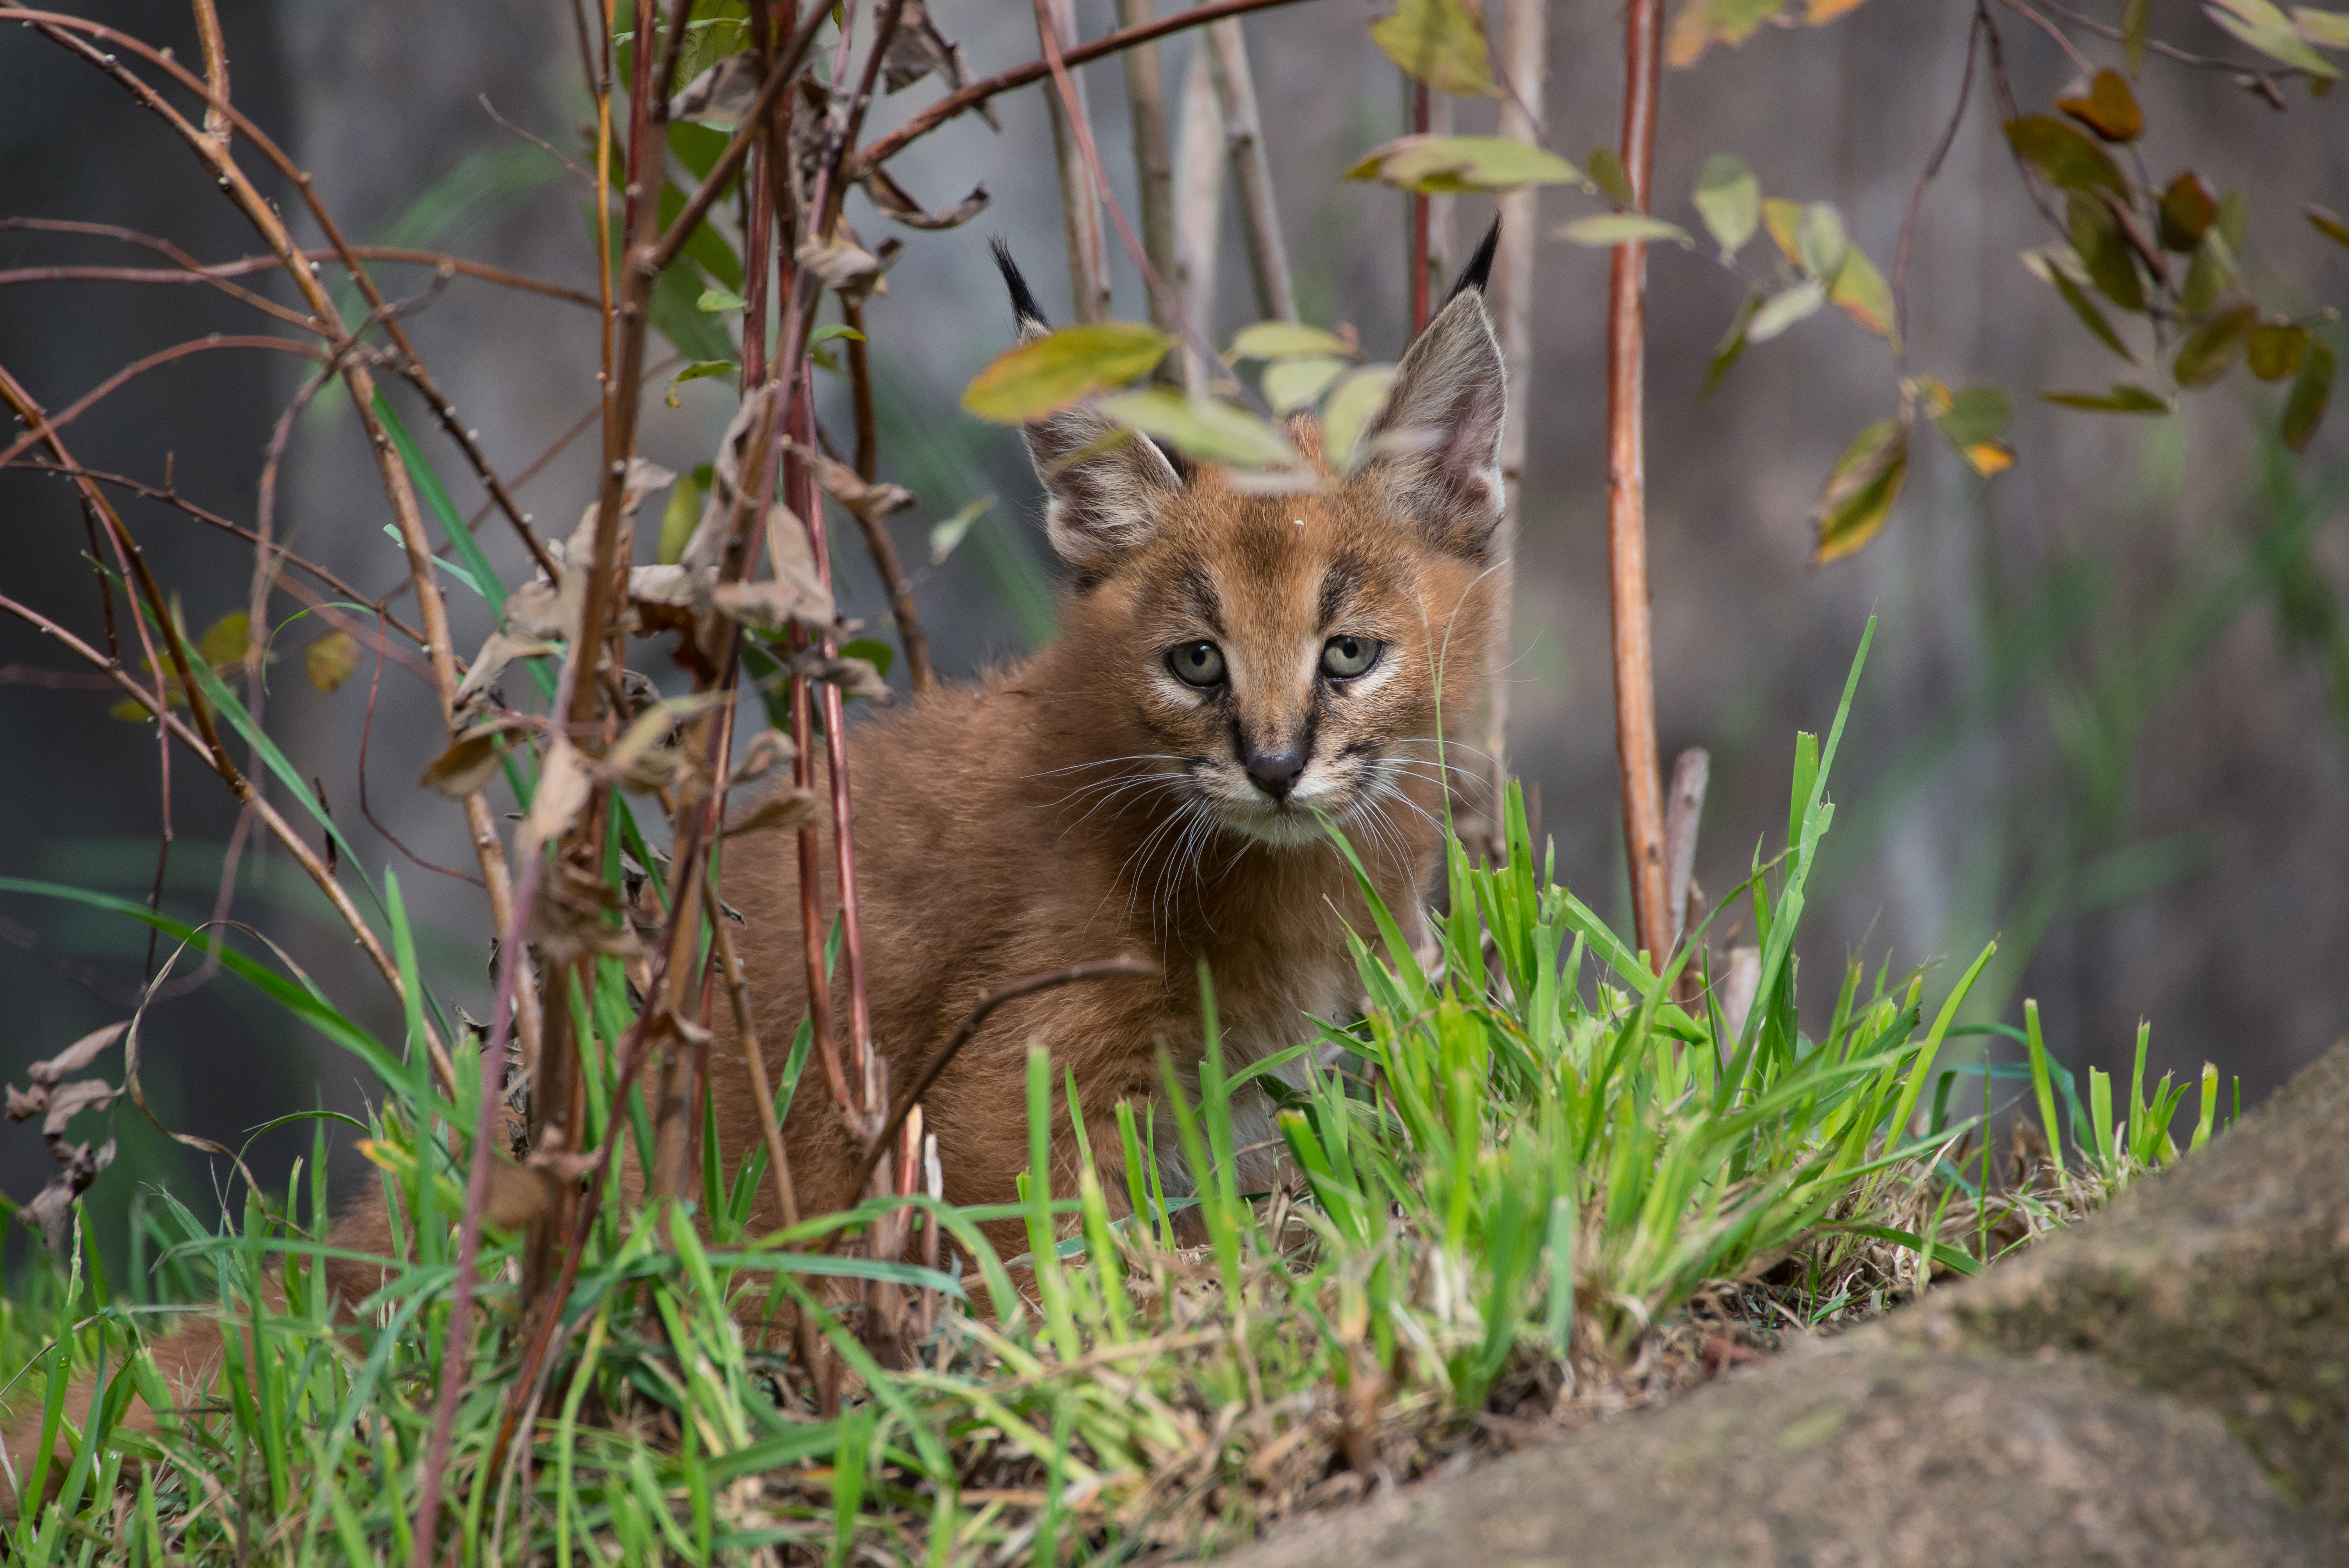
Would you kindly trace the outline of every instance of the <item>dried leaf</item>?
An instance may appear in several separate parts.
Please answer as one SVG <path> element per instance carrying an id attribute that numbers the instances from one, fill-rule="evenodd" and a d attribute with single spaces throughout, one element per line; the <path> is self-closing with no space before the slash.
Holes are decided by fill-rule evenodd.
<path id="1" fill-rule="evenodd" d="M 731 128 L 753 105 L 761 87 L 759 63 L 755 53 L 745 51 L 726 57 L 702 71 L 674 96 L 667 109 L 670 121 L 714 122 Z"/>
<path id="2" fill-rule="evenodd" d="M 861 176 L 861 182 L 874 207 L 894 221 L 912 229 L 928 232 L 948 230 L 965 223 L 986 209 L 990 200 L 985 182 L 976 184 L 969 194 L 953 207 L 935 212 L 921 206 L 895 180 L 883 165 L 875 165 Z"/>
<path id="3" fill-rule="evenodd" d="M 471 663 L 455 696 L 455 706 L 462 710 L 488 694 L 508 665 L 519 658 L 557 654 L 560 650 L 544 642 L 500 631 L 491 634 Z"/>
<path id="4" fill-rule="evenodd" d="M 2246 303 L 2211 316 L 2181 342 L 2173 364 L 2173 377 L 2181 387 L 2195 387 L 2209 385 L 2223 377 L 2244 354 L 2257 323 L 2257 307 Z"/>
<path id="5" fill-rule="evenodd" d="M 1371 36 L 1401 69 L 1438 91 L 1459 97 L 1490 96 L 1495 92 L 1484 28 L 1462 0 L 1402 0 L 1395 13 L 1371 25 Z"/>
<path id="6" fill-rule="evenodd" d="M 2334 356 L 2325 341 L 2312 335 L 2288 395 L 2280 432 L 2286 446 L 2295 452 L 2304 450 L 2326 412 L 2334 373 Z"/>
<path id="7" fill-rule="evenodd" d="M 1284 359 L 1268 365 L 1261 377 L 1261 392 L 1277 415 L 1284 415 L 1312 406 L 1348 367 L 1348 362 L 1338 357 Z"/>
<path id="8" fill-rule="evenodd" d="M 526 863 L 535 857 L 543 844 L 563 835 L 589 801 L 593 788 L 592 771 L 585 757 L 564 736 L 553 735 L 541 759 L 540 775 L 533 800 L 516 838 L 516 863 Z"/>
<path id="9" fill-rule="evenodd" d="M 5 1116 L 10 1121 L 22 1121 L 45 1112 L 47 1105 L 47 1091 L 46 1087 L 37 1086 L 30 1091 L 21 1089 L 13 1084 L 5 1085 L 6 1097 Z"/>
<path id="10" fill-rule="evenodd" d="M 1722 153 L 1711 156 L 1702 170 L 1692 198 L 1706 228 L 1726 256 L 1733 256 L 1751 238 L 1760 223 L 1761 200 L 1759 182 L 1744 162 L 1733 154 Z"/>
<path id="11" fill-rule="evenodd" d="M 81 1070 L 118 1040 L 129 1026 L 128 1021 L 103 1027 L 86 1035 L 53 1057 L 32 1064 L 26 1070 L 26 1077 L 35 1084 L 44 1086 L 55 1085 L 70 1073 Z"/>
<path id="12" fill-rule="evenodd" d="M 1145 323 L 1113 322 L 1060 329 L 1006 351 L 981 371 L 966 388 L 961 402 L 968 412 L 994 422 L 1015 424 L 1041 419 L 1092 393 L 1126 385 L 1150 373 L 1177 340 Z"/>
<path id="13" fill-rule="evenodd" d="M 1566 160 L 1537 146 L 1502 137 L 1414 135 L 1391 141 L 1372 150 L 1346 172 L 1344 179 L 1377 182 L 1426 195 L 1506 191 L 1539 185 L 1579 182 L 1585 176 Z"/>
<path id="14" fill-rule="evenodd" d="M 967 535 L 973 525 L 996 504 L 997 498 L 991 494 L 978 498 L 968 503 L 948 518 L 932 526 L 929 538 L 929 558 L 933 565 L 943 563 Z"/>
<path id="15" fill-rule="evenodd" d="M 816 826 L 821 820 L 820 799 L 814 792 L 786 785 L 771 789 L 733 815 L 723 830 L 725 836 L 759 831 L 794 831 Z"/>
<path id="16" fill-rule="evenodd" d="M 47 1090 L 45 1122 L 42 1130 L 44 1137 L 52 1140 L 60 1139 L 73 1118 L 85 1110 L 101 1108 L 110 1103 L 124 1091 L 99 1079 L 87 1078 L 59 1084 Z"/>
<path id="17" fill-rule="evenodd" d="M 1300 459 L 1285 437 L 1268 422 L 1234 405 L 1208 397 L 1195 397 L 1174 388 L 1155 387 L 1102 398 L 1098 407 L 1109 418 L 1169 442 L 1193 457 L 1243 469 L 1295 467 Z"/>
<path id="18" fill-rule="evenodd" d="M 2053 116 L 2025 116 L 2006 122 L 2004 129 L 2016 154 L 2058 189 L 2084 192 L 2106 191 L 2124 201 L 2129 198 L 2126 179 L 2109 154 L 2088 135 L 2073 125 Z"/>
<path id="19" fill-rule="evenodd" d="M 720 583 L 712 590 L 712 603 L 721 614 L 771 636 L 781 634 L 794 624 L 815 631 L 829 629 L 836 614 L 830 594 L 812 581 L 794 583 L 771 579 L 746 583 Z"/>
<path id="20" fill-rule="evenodd" d="M 459 738 L 428 765 L 418 780 L 425 788 L 445 797 L 461 800 L 485 788 L 496 775 L 505 749 L 504 730 L 492 729 Z"/>
<path id="21" fill-rule="evenodd" d="M 1626 212 L 1589 216 L 1568 222 L 1554 230 L 1555 236 L 1586 247 L 1604 248 L 1624 243 L 1654 241 L 1687 241 L 1690 237 L 1685 230 L 1676 224 L 1641 213 Z"/>
<path id="22" fill-rule="evenodd" d="M 2056 108 L 2090 129 L 2106 142 L 2133 143 L 2143 131 L 2143 113 L 2125 77 L 2106 67 L 2097 71 L 2085 95 L 2058 98 Z"/>
<path id="23" fill-rule="evenodd" d="M 2108 394 L 2076 392 L 2047 392 L 2041 395 L 2044 400 L 2052 404 L 2083 410 L 2121 414 L 2165 414 L 2172 411 L 2172 404 L 2134 385 L 2115 383 Z"/>
<path id="24" fill-rule="evenodd" d="M 802 243 L 794 253 L 794 261 L 801 268 L 812 272 L 823 288 L 839 288 L 878 276 L 884 266 L 879 258 L 861 246 L 842 239 L 826 243 Z"/>
<path id="25" fill-rule="evenodd" d="M 771 727 L 761 731 L 751 738 L 745 748 L 742 759 L 730 777 L 729 788 L 738 788 L 756 780 L 775 769 L 788 764 L 797 756 L 797 747 L 789 735 L 781 730 Z"/>
<path id="26" fill-rule="evenodd" d="M 359 644 L 347 633 L 336 629 L 311 642 L 305 650 L 305 670 L 310 684 L 321 693 L 332 694 L 356 671 L 360 656 Z"/>
<path id="27" fill-rule="evenodd" d="M 1848 557 L 1866 546 L 1885 526 L 1904 484 L 1908 461 L 1908 428 L 1903 420 L 1892 417 L 1864 428 L 1848 446 L 1832 469 L 1812 517 L 1818 531 L 1812 564 L 1822 565 Z"/>
<path id="28" fill-rule="evenodd" d="M 63 1169 L 38 1193 L 18 1210 L 19 1216 L 40 1230 L 53 1253 L 62 1247 L 73 1202 L 115 1159 L 116 1144 L 111 1139 L 94 1152 L 87 1143 L 68 1149 L 55 1143 L 51 1149 Z"/>
<path id="29" fill-rule="evenodd" d="M 865 481 L 855 469 L 814 449 L 792 442 L 790 449 L 814 471 L 822 489 L 853 514 L 868 522 L 875 522 L 916 504 L 916 498 L 912 491 L 893 483 Z"/>
<path id="30" fill-rule="evenodd" d="M 713 461 L 701 516 L 676 562 L 693 576 L 716 569 L 740 495 L 740 481 L 743 454 L 752 443 L 766 438 L 773 387 L 763 384 L 743 397 L 722 437 Z"/>
<path id="31" fill-rule="evenodd" d="M 1248 360 L 1270 360 L 1294 357 L 1353 356 L 1355 346 L 1334 333 L 1299 323 L 1268 320 L 1252 324 L 1237 334 L 1224 357 L 1227 363 L 1236 364 Z"/>
<path id="32" fill-rule="evenodd" d="M 642 947 L 616 892 L 602 877 L 574 863 L 567 857 L 554 862 L 551 874 L 543 877 L 526 924 L 526 935 L 542 960 L 553 965 L 592 955 L 634 956 Z M 522 839 L 528 840 L 527 823 Z"/>
<path id="33" fill-rule="evenodd" d="M 943 37 L 921 0 L 905 0 L 883 64 L 885 90 L 894 95 L 935 72 L 941 77 L 948 91 L 958 91 L 968 84 L 968 72 L 958 47 Z"/>
<path id="34" fill-rule="evenodd" d="M 2258 326 L 2251 335 L 2248 349 L 2248 362 L 2254 375 L 2262 381 L 2275 382 L 2293 374 L 2300 364 L 2313 335 L 2306 327 L 2287 324 L 2268 324 Z"/>
<path id="35" fill-rule="evenodd" d="M 824 655 L 819 648 L 809 648 L 793 658 L 787 669 L 796 678 L 836 686 L 847 698 L 862 697 L 885 705 L 894 703 L 895 696 L 874 665 L 867 659 Z"/>
<path id="36" fill-rule="evenodd" d="M 1747 341 L 1754 343 L 1767 342 L 1818 311 L 1826 301 L 1826 290 L 1816 279 L 1806 281 L 1768 298 L 1754 314 L 1746 327 Z"/>
<path id="37" fill-rule="evenodd" d="M 2189 170 L 2177 174 L 2163 191 L 2157 211 L 2157 235 L 2163 247 L 2179 253 L 2193 252 L 2218 215 L 2220 203 L 2200 174 Z"/>

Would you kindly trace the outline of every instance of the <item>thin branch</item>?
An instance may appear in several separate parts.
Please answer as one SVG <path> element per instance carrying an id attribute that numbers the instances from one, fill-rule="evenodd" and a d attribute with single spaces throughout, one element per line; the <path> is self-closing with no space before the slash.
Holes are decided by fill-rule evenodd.
<path id="1" fill-rule="evenodd" d="M 2315 76 L 2305 68 L 2268 62 L 2250 64 L 2192 53 L 2156 39 L 2148 39 L 2147 52 L 2191 67 L 2225 72 L 2245 79 Z M 2052 0 L 2039 0 L 2045 11 L 2069 24 L 2112 41 L 2125 41 L 2123 29 L 2080 15 Z"/>
<path id="2" fill-rule="evenodd" d="M 1651 593 L 1647 568 L 1644 452 L 1644 326 L 1645 246 L 1636 241 L 1615 247 L 1610 264 L 1608 320 L 1609 550 L 1614 687 L 1619 778 L 1636 931 L 1651 965 L 1662 967 L 1670 949 L 1655 716 Z M 1626 77 L 1620 153 L 1630 188 L 1632 211 L 1647 211 L 1652 178 L 1661 60 L 1662 0 L 1631 0 L 1626 13 Z"/>
<path id="3" fill-rule="evenodd" d="M 994 97 L 1041 80 L 1052 73 L 1049 60 L 1041 58 L 980 80 L 928 107 L 896 129 L 875 140 L 859 153 L 851 176 L 855 180 L 893 158 L 913 141 Z M 1079 67 L 1174 33 L 1249 13 L 1293 4 L 1299 0 L 1215 0 L 1142 26 L 1125 28 L 1065 52 L 1063 59 L 1068 67 Z"/>
<path id="4" fill-rule="evenodd" d="M 1164 70 L 1157 45 L 1145 42 L 1128 48 L 1123 61 L 1132 120 L 1142 232 L 1145 253 L 1163 278 L 1177 276 L 1173 149 L 1170 135 Z M 1164 332 L 1180 332 L 1180 304 L 1154 289 L 1147 292 L 1151 320 Z M 1126 30 L 1149 26 L 1154 20 L 1154 0 L 1119 0 L 1119 16 Z"/>
<path id="5" fill-rule="evenodd" d="M 8 466 L 29 447 L 43 442 L 120 387 L 150 369 L 210 350 L 233 348 L 267 349 L 296 355 L 324 364 L 329 356 L 311 345 L 283 337 L 212 335 L 205 338 L 188 341 L 136 360 L 42 423 L 36 424 L 0 452 L 0 468 Z"/>
<path id="6" fill-rule="evenodd" d="M 888 1117 L 869 1140 L 859 1175 L 850 1191 L 861 1192 L 887 1148 L 891 1138 L 966 1045 L 973 1038 L 995 1010 L 1015 1000 L 1067 985 L 1110 978 L 1154 976 L 1162 973 L 1157 963 L 1143 959 L 1123 957 L 1085 962 L 1014 981 L 985 995 L 931 1059 L 897 1096 Z"/>
<path id="7" fill-rule="evenodd" d="M 1223 132 L 1206 50 L 1195 48 L 1184 88 L 1176 179 L 1175 276 L 1180 295 L 1184 385 L 1195 396 L 1206 396 L 1222 367 L 1212 350 L 1216 282 L 1227 163 L 1223 151 Z"/>
<path id="8" fill-rule="evenodd" d="M 1112 308 L 1112 291 L 1100 194 L 1088 171 L 1087 147 L 1079 139 L 1089 133 L 1090 113 L 1081 81 L 1063 70 L 1056 75 L 1061 90 L 1046 96 L 1051 126 L 1074 321 L 1082 325 L 1108 320 Z M 1048 59 L 1058 58 L 1075 39 L 1073 0 L 1031 0 L 1040 43 Z"/>
<path id="9" fill-rule="evenodd" d="M 1952 146 L 1969 102 L 1986 19 L 1979 10 L 1969 24 L 1967 51 L 1960 93 L 1944 131 L 1912 190 L 1899 234 L 1891 285 L 1895 306 L 1895 340 L 1898 352 L 1905 358 L 1908 337 L 1907 276 L 1915 227 L 1927 188 L 1937 176 Z"/>
<path id="10" fill-rule="evenodd" d="M 1227 151 L 1232 162 L 1243 233 L 1260 311 L 1268 319 L 1298 320 L 1293 284 L 1281 232 L 1251 69 L 1239 22 L 1227 19 L 1208 28 L 1206 42 L 1226 130 Z"/>

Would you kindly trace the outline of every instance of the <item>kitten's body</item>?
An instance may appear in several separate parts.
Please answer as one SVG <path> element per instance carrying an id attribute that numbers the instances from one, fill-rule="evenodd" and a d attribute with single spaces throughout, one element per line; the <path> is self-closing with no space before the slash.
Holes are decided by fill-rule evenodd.
<path id="1" fill-rule="evenodd" d="M 1030 428 L 1055 550 L 1076 572 L 1059 640 L 1017 668 L 856 727 L 849 738 L 865 975 L 874 1037 L 897 1086 L 909 1082 L 984 994 L 1008 982 L 1090 959 L 1139 955 L 1160 973 L 1064 988 L 999 1008 L 925 1099 L 950 1202 L 1007 1202 L 1027 1163 L 1026 1047 L 1039 1042 L 1077 1079 L 1080 1107 L 1098 1145 L 1119 1099 L 1157 1098 L 1161 1050 L 1193 1081 L 1203 1050 L 1197 966 L 1212 969 L 1227 1058 L 1235 1067 L 1314 1037 L 1316 1019 L 1345 1016 L 1356 991 L 1348 934 L 1371 934 L 1359 888 L 1322 823 L 1347 833 L 1389 907 L 1412 923 L 1438 849 L 1444 772 L 1434 738 L 1459 730 L 1489 641 L 1500 490 L 1501 362 L 1480 297 L 1490 236 L 1460 291 L 1403 359 L 1386 407 L 1357 444 L 1371 456 L 1344 473 L 1320 463 L 1319 433 L 1304 418 L 1290 432 L 1320 481 L 1309 494 L 1245 495 L 1212 467 L 1182 477 L 1147 440 L 1112 441 L 1115 428 L 1086 401 Z M 748 923 L 740 939 L 770 1075 L 782 1072 L 806 1004 L 795 844 L 789 835 L 749 833 L 728 841 L 725 896 Z M 799 1082 L 786 1132 L 801 1210 L 816 1214 L 848 1205 L 862 1152 L 812 1063 Z M 724 1169 L 734 1171 L 761 1135 L 724 1008 L 711 1090 Z M 165 1381 L 196 1397 L 218 1373 L 221 1325 L 198 1317 L 151 1347 Z M 1278 1167 L 1261 1098 L 1241 1105 L 1242 1180 L 1262 1186 Z M 337 1222 L 333 1245 L 376 1257 L 394 1251 L 381 1195 Z M 330 1286 L 347 1306 L 379 1286 L 379 1269 L 339 1258 L 326 1264 Z M 1024 335 L 1045 329 L 1006 259 Z M 17 1423 L 6 1437 L 20 1472 L 37 1429 Z M 1070 1170 L 1073 1134 L 1055 1126 L 1056 1170 Z M 1170 1191 L 1189 1181 L 1160 1137 Z M 845 1038 L 845 994 L 834 987 L 834 1034 Z M 70 1418 L 86 1418 L 88 1386 L 69 1394 Z M 126 1423 L 151 1429 L 153 1416 L 135 1402 Z M 763 1191 L 757 1226 L 781 1222 Z M 837 904 L 827 852 L 823 908 Z"/>

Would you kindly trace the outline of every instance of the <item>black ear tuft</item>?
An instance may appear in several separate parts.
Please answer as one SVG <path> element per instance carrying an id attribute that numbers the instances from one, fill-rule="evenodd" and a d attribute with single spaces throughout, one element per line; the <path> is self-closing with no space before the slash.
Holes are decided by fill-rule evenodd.
<path id="1" fill-rule="evenodd" d="M 999 235 L 990 242 L 992 254 L 1009 293 L 1017 325 L 1024 330 L 1031 321 L 1040 328 L 1049 330 L 1049 325 L 1003 239 Z"/>
<path id="2" fill-rule="evenodd" d="M 1474 254 L 1459 276 L 1447 297 L 1447 302 L 1472 289 L 1480 294 L 1485 292 L 1496 249 L 1500 222 L 1497 216 Z M 1004 259 L 1004 265 L 1009 265 L 1008 259 Z"/>

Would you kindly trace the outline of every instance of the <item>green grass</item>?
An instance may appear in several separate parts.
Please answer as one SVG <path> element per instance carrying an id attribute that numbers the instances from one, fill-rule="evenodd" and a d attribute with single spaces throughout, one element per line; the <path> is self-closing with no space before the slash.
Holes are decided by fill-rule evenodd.
<path id="1" fill-rule="evenodd" d="M 1511 791 L 1504 869 L 1470 866 L 1454 841 L 1433 954 L 1415 954 L 1387 910 L 1356 955 L 1370 1009 L 1268 1064 L 1227 1063 L 1214 1026 L 1213 975 L 1200 975 L 1209 1027 L 1195 1078 L 1165 1063 L 1164 1110 L 1074 1129 L 1085 1150 L 1072 1191 L 1050 1190 L 1049 1133 L 1069 1107 L 1057 1064 L 1033 1054 L 1027 1079 L 1034 1166 L 1013 1202 L 988 1210 L 912 1203 L 961 1267 L 950 1273 L 823 1253 L 878 1216 L 873 1207 L 761 1235 L 746 1228 L 765 1158 L 705 1174 L 700 1207 L 605 1213 L 589 1240 L 554 1377 L 506 1466 L 490 1466 L 517 1359 L 516 1237 L 491 1235 L 444 1492 L 460 1563 L 750 1562 L 771 1546 L 799 1561 L 1108 1563 L 1233 1547 L 1278 1513 L 1332 1503 L 1480 1442 L 1478 1415 L 1576 1420 L 1686 1385 L 1708 1336 L 1769 1344 L 1778 1325 L 1834 1322 L 1896 1301 L 1932 1274 L 1966 1274 L 2171 1158 L 2183 1087 L 2130 1085 L 2091 1072 L 2084 1097 L 2048 1056 L 2032 1007 L 2013 1065 L 1941 1066 L 1987 948 L 1930 1002 L 1928 976 L 1849 969 L 1806 1028 L 1793 957 L 1811 871 L 1836 812 L 1826 789 L 1858 665 L 1825 745 L 1798 738 L 1785 841 L 1758 849 L 1743 898 L 1763 977 L 1741 1028 L 1673 969 L 1661 977 L 1549 872 Z M 414 1047 L 431 1006 L 392 875 L 380 903 L 411 997 L 406 1041 L 376 1040 L 296 974 L 238 953 L 231 972 L 367 1061 L 381 1083 L 368 1151 L 406 1230 L 384 1288 L 349 1322 L 333 1317 L 322 1287 L 326 1134 L 281 1196 L 254 1194 L 216 1229 L 163 1194 L 141 1206 L 127 1277 L 110 1282 L 78 1225 L 67 1258 L 36 1257 L 0 1311 L 13 1407 L 44 1414 L 46 1441 L 10 1457 L 26 1491 L 56 1498 L 6 1527 L 11 1557 L 28 1563 L 406 1562 L 449 1313 L 469 1105 L 442 1099 Z M 159 1303 L 201 1306 L 239 1322 L 218 1386 L 193 1401 L 166 1387 L 140 1346 L 165 1326 Z M 621 1116 L 645 1139 L 641 1100 L 616 1105 L 608 1048 L 633 1021 L 617 962 L 605 959 L 593 995 L 574 995 L 589 1067 L 589 1139 Z M 916 1294 L 917 1364 L 885 1372 L 859 1339 L 854 1286 L 877 1278 Z M 1270 1093 L 1299 1181 L 1284 1192 L 1243 1191 L 1234 1140 L 1239 1097 Z M 785 1307 L 811 1314 L 847 1369 L 840 1413 L 827 1418 L 779 1336 L 744 1332 Z M 2001 1080 L 2056 1161 L 2034 1159 L 2028 1137 L 1998 1171 L 1979 1124 Z M 1024 1222 L 1026 1256 L 999 1259 L 977 1225 Z M 1170 1138 L 1196 1194 L 1170 1202 L 1156 1176 Z M 63 1418 L 67 1382 L 88 1374 L 99 1392 L 80 1430 Z M 150 1436 L 119 1424 L 132 1392 L 168 1414 Z M 48 890 L 187 934 L 133 902 Z M 2193 1144 L 2211 1131 L 2220 1086 L 2206 1071 Z M 478 1083 L 478 1058 L 460 1047 L 457 1081 Z"/>

